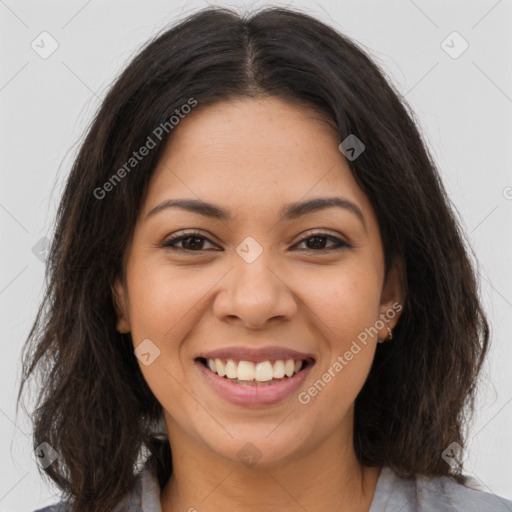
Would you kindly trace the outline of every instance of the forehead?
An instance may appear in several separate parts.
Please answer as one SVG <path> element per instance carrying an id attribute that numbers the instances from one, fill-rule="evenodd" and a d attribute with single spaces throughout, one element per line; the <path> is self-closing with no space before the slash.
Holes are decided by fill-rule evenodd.
<path id="1" fill-rule="evenodd" d="M 170 198 L 193 198 L 220 204 L 237 215 L 250 214 L 268 209 L 272 204 L 279 208 L 282 204 L 318 197 L 340 195 L 358 204 L 367 217 L 373 214 L 370 202 L 353 178 L 346 160 L 338 148 L 339 142 L 336 130 L 311 109 L 305 109 L 273 97 L 262 99 L 245 99 L 219 103 L 203 107 L 198 106 L 175 126 L 162 157 L 152 177 L 142 215 L 146 214 L 158 203 Z"/>

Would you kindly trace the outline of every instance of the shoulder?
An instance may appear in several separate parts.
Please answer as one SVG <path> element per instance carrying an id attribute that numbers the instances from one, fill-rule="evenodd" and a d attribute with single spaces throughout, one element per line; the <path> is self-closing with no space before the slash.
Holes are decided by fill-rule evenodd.
<path id="1" fill-rule="evenodd" d="M 403 512 L 451 512 L 455 511 L 474 512 L 512 512 L 512 502 L 494 494 L 476 488 L 476 481 L 471 479 L 464 485 L 458 483 L 448 477 L 438 477 L 430 478 L 418 475 L 414 478 L 403 478 L 399 476 L 389 467 L 382 468 L 375 493 L 370 512 L 383 512 L 399 510 Z"/>
<path id="2" fill-rule="evenodd" d="M 70 512 L 71 509 L 69 507 L 65 502 L 59 502 L 59 503 L 35 510 L 34 512 Z"/>
<path id="3" fill-rule="evenodd" d="M 160 505 L 160 489 L 156 477 L 145 467 L 136 477 L 134 485 L 131 490 L 115 507 L 111 512 L 161 512 Z M 73 512 L 72 507 L 66 501 L 61 502 L 35 510 L 34 512 Z"/>
<path id="4" fill-rule="evenodd" d="M 429 510 L 434 506 L 436 511 L 440 505 L 445 510 L 462 510 L 465 512 L 478 512 L 482 511 L 491 512 L 512 512 L 512 502 L 495 494 L 476 488 L 476 482 L 470 480 L 464 485 L 455 482 L 452 478 L 446 477 L 439 477 L 430 479 L 423 477 L 417 477 L 416 482 L 417 492 L 419 499 L 423 502 L 425 510 Z"/>

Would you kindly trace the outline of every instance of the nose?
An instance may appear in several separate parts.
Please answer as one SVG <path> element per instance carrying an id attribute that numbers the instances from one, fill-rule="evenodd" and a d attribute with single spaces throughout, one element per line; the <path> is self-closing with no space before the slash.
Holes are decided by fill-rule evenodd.
<path id="1" fill-rule="evenodd" d="M 275 269 L 264 250 L 256 260 L 249 263 L 237 255 L 234 259 L 234 267 L 221 282 L 222 289 L 216 296 L 214 304 L 214 314 L 219 320 L 242 324 L 247 328 L 256 329 L 265 328 L 272 321 L 286 321 L 292 319 L 297 311 L 297 302 L 293 292 L 286 282 L 286 277 L 283 272 Z"/>

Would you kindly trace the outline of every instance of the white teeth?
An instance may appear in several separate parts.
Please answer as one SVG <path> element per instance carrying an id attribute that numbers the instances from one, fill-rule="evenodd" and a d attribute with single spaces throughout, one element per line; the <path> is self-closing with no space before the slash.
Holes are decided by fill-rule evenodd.
<path id="1" fill-rule="evenodd" d="M 221 377 L 226 377 L 229 379 L 236 379 L 240 381 L 251 381 L 266 382 L 275 379 L 281 379 L 285 376 L 290 377 L 299 372 L 303 366 L 303 361 L 294 361 L 293 359 L 283 360 L 276 360 L 274 365 L 268 360 L 255 363 L 251 361 L 244 360 L 236 361 L 232 359 L 228 359 L 225 365 L 219 357 L 214 359 L 207 359 L 207 365 L 212 372 L 216 373 Z"/>
<path id="2" fill-rule="evenodd" d="M 290 359 L 285 362 L 285 374 L 289 377 L 291 377 L 293 375 L 295 368 L 295 364 L 293 360 L 291 359 Z"/>
<path id="3" fill-rule="evenodd" d="M 273 369 L 272 364 L 268 361 L 264 361 L 262 362 L 258 362 L 255 367 L 255 380 L 262 382 L 268 381 L 273 379 Z"/>
<path id="4" fill-rule="evenodd" d="M 285 366 L 283 361 L 281 360 L 277 360 L 274 365 L 274 378 L 283 378 L 285 374 Z"/>
<path id="5" fill-rule="evenodd" d="M 245 380 L 247 381 L 254 380 L 255 374 L 255 366 L 253 362 L 249 361 L 240 361 L 237 368 L 237 376 L 238 380 Z"/>
<path id="6" fill-rule="evenodd" d="M 222 377 L 225 376 L 225 367 L 221 360 L 217 358 L 214 361 L 216 369 L 211 371 L 216 371 L 217 374 Z M 211 361 L 210 359 L 207 361 Z"/>
<path id="7" fill-rule="evenodd" d="M 226 378 L 236 378 L 237 376 L 237 366 L 233 360 L 232 359 L 228 359 L 228 360 L 225 367 Z"/>

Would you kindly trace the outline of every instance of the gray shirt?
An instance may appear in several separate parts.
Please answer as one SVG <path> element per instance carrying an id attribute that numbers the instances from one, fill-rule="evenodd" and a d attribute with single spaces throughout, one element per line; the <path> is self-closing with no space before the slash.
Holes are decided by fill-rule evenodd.
<path id="1" fill-rule="evenodd" d="M 410 480 L 401 478 L 387 466 L 381 470 L 369 512 L 451 512 L 455 511 L 468 512 L 512 512 L 512 502 L 493 494 L 458 484 L 448 477 L 438 477 L 430 479 L 420 476 Z M 162 512 L 160 504 L 160 488 L 156 478 L 146 467 L 137 477 L 135 485 L 125 499 L 116 506 L 113 512 Z M 36 510 L 35 512 L 68 512 L 68 508 L 62 503 Z"/>

